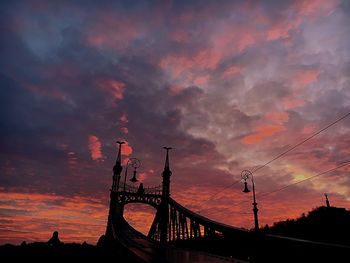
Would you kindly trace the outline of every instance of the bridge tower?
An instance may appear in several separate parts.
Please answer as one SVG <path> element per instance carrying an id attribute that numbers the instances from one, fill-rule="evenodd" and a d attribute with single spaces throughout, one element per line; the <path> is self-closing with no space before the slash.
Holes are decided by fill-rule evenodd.
<path id="1" fill-rule="evenodd" d="M 126 143 L 125 142 L 117 141 L 117 144 L 119 144 L 118 154 L 116 160 L 115 164 L 113 167 L 113 178 L 112 187 L 110 191 L 110 202 L 108 220 L 105 235 L 107 239 L 114 239 L 114 235 L 113 222 L 115 222 L 120 214 L 120 210 L 123 208 L 118 201 L 118 194 L 120 179 L 120 175 L 122 171 L 121 158 L 121 150 L 122 144 Z"/>
<path id="2" fill-rule="evenodd" d="M 162 200 L 159 209 L 159 228 L 160 242 L 165 243 L 166 241 L 167 243 L 169 231 L 168 233 L 169 219 L 169 210 L 170 188 L 170 177 L 172 173 L 170 170 L 169 159 L 169 151 L 173 148 L 169 147 L 163 147 L 166 151 L 166 155 L 164 169 L 162 173 L 163 180 L 162 185 Z"/>

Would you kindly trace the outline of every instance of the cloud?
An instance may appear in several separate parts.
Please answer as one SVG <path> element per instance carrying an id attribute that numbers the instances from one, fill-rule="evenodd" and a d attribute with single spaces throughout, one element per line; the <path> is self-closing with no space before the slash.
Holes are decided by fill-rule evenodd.
<path id="1" fill-rule="evenodd" d="M 276 133 L 282 131 L 286 129 L 282 126 L 278 125 L 269 125 L 267 126 L 261 126 L 257 127 L 257 132 L 253 134 L 247 136 L 242 139 L 241 142 L 245 144 L 252 144 L 259 143 L 259 142 L 267 137 L 273 136 Z"/>
<path id="2" fill-rule="evenodd" d="M 124 94 L 125 90 L 125 84 L 119 81 L 115 80 L 106 80 L 102 82 L 101 85 L 102 88 L 107 90 L 115 99 L 119 100 L 123 99 Z"/>
<path id="3" fill-rule="evenodd" d="M 90 151 L 91 157 L 92 160 L 96 161 L 102 158 L 101 147 L 101 143 L 99 139 L 99 138 L 94 135 L 89 135 L 88 140 L 88 147 Z"/>

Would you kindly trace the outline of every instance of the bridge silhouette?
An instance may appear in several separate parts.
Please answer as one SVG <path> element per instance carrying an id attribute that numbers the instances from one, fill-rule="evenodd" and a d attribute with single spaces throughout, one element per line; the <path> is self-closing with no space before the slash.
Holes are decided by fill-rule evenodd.
<path id="1" fill-rule="evenodd" d="M 315 262 L 333 262 L 340 259 L 349 258 L 350 248 L 345 246 L 323 243 L 265 234 L 258 230 L 250 231 L 213 221 L 186 208 L 170 197 L 170 180 L 172 173 L 170 169 L 169 152 L 171 148 L 165 147 L 166 152 L 164 168 L 162 175 L 162 185 L 145 188 L 142 183 L 137 187 L 126 183 L 128 164 L 126 166 L 124 181 L 121 180 L 122 167 L 121 150 L 123 142 L 118 142 L 119 146 L 117 158 L 113 170 L 113 181 L 110 193 L 110 204 L 107 225 L 104 240 L 105 244 L 122 250 L 127 257 L 123 259 L 127 262 Z M 131 203 L 140 203 L 150 205 L 157 210 L 147 236 L 143 235 L 128 224 L 123 215 L 125 205 Z M 132 163 L 134 169 L 134 182 L 137 164 Z"/>

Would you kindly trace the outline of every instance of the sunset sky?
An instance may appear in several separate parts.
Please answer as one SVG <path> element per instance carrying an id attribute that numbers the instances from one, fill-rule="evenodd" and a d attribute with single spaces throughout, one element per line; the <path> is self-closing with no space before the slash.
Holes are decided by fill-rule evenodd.
<path id="1" fill-rule="evenodd" d="M 221 192 L 217 192 L 238 180 L 243 169 L 254 169 L 341 117 L 350 112 L 350 0 L 253 1 L 38 1 L 23 1 L 2 1 L 0 5 L 0 90 L 0 244 L 39 241 L 47 241 L 56 229 L 62 241 L 95 243 L 105 230 L 113 168 L 117 151 L 116 140 L 125 140 L 123 159 L 136 156 L 141 162 L 138 177 L 146 187 L 160 184 L 165 154 L 163 145 L 175 148 L 170 152 L 171 180 L 171 196 L 184 206 L 214 220 L 239 227 L 253 228 L 252 195 L 242 193 L 243 181 Z M 350 160 L 350 116 L 254 174 L 259 212 L 260 226 L 295 217 L 325 203 L 323 193 L 328 193 L 331 205 L 350 209 L 350 165 L 266 196 L 262 195 L 330 169 Z M 145 205 L 128 205 L 125 218 L 138 229 L 146 233 L 155 211 Z"/>

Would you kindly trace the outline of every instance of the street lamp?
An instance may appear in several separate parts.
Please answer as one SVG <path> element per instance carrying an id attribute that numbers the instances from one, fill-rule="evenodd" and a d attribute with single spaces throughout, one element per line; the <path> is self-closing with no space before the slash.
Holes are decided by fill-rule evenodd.
<path id="1" fill-rule="evenodd" d="M 128 166 L 131 165 L 134 169 L 133 173 L 133 177 L 129 180 L 134 183 L 138 181 L 136 177 L 136 169 L 140 167 L 141 163 L 137 158 L 129 158 L 129 159 L 126 164 L 126 167 L 124 177 L 124 182 L 123 191 L 125 192 L 127 172 L 128 170 Z"/>
<path id="2" fill-rule="evenodd" d="M 243 170 L 241 173 L 241 178 L 244 179 L 244 188 L 243 192 L 246 193 L 250 192 L 247 185 L 247 178 L 248 180 L 250 176 L 252 181 L 253 195 L 253 204 L 252 202 L 253 207 L 254 217 L 254 221 L 255 231 L 257 231 L 259 230 L 258 217 L 258 211 L 256 199 L 255 194 L 255 187 L 254 183 L 253 174 L 248 170 Z"/>

